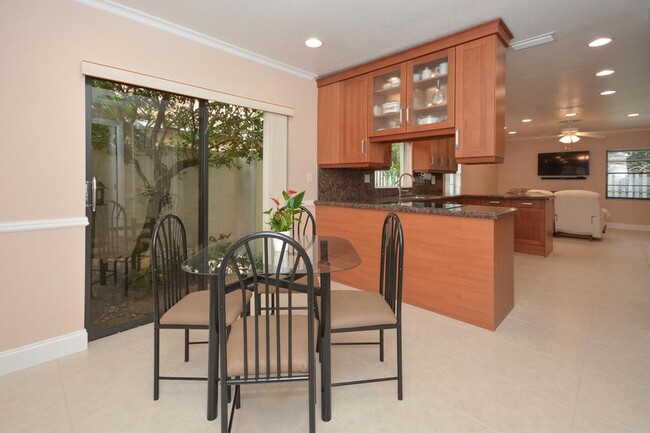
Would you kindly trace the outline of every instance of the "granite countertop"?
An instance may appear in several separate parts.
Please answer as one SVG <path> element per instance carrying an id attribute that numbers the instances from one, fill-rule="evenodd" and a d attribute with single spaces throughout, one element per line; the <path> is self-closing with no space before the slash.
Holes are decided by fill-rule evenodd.
<path id="1" fill-rule="evenodd" d="M 323 201 L 319 200 L 314 203 L 318 205 L 346 207 L 362 209 L 370 209 L 400 212 L 438 215 L 489 219 L 498 219 L 507 215 L 514 214 L 517 209 L 510 207 L 503 207 L 472 205 L 457 205 L 457 207 L 446 208 L 426 207 L 417 207 L 395 203 L 368 202 L 334 201 Z M 448 199 L 450 197 L 443 197 Z"/>

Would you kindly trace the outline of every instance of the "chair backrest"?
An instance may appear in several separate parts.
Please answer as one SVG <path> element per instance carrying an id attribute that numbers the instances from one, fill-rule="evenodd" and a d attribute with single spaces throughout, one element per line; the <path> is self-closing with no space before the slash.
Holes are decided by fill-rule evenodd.
<path id="1" fill-rule="evenodd" d="M 180 218 L 173 214 L 167 214 L 159 219 L 154 226 L 151 243 L 151 273 L 154 301 L 154 319 L 157 323 L 162 315 L 189 292 L 189 275 L 182 270 L 181 266 L 187 257 L 187 242 L 185 228 Z"/>
<path id="2" fill-rule="evenodd" d="M 399 320 L 401 315 L 403 270 L 404 242 L 403 231 L 401 223 L 398 216 L 394 213 L 389 213 L 386 217 L 383 225 L 381 251 L 380 276 L 380 292 L 386 301 L 395 313 Z"/>
<path id="3" fill-rule="evenodd" d="M 129 255 L 128 246 L 128 232 L 126 211 L 120 203 L 112 200 L 104 200 L 103 204 L 97 206 L 94 219 L 98 221 L 95 224 L 95 233 L 98 237 L 99 257 L 106 258 L 108 257 L 113 258 Z"/>
<path id="4" fill-rule="evenodd" d="M 226 293 L 237 292 L 245 308 L 239 323 L 233 324 L 228 339 L 220 339 L 221 375 L 228 375 L 234 368 L 240 370 L 238 375 L 245 381 L 276 381 L 298 376 L 304 376 L 304 368 L 299 370 L 298 363 L 304 361 L 304 356 L 297 356 L 296 351 L 298 347 L 308 347 L 309 362 L 312 363 L 315 346 L 314 301 L 314 277 L 312 264 L 306 251 L 293 239 L 279 233 L 266 231 L 252 234 L 239 240 L 229 248 L 221 261 L 217 293 L 212 292 L 211 296 L 217 296 L 218 329 L 226 329 Z M 261 300 L 268 308 L 252 311 L 247 301 L 247 291 L 253 292 L 254 299 Z M 307 294 L 307 308 L 306 315 L 304 305 L 295 302 L 291 293 L 299 287 Z M 228 347 L 240 347 L 237 356 L 229 356 Z M 297 281 L 302 275 L 306 275 L 306 280 Z M 280 287 L 288 291 L 281 294 Z M 291 326 L 301 323 L 305 326 Z M 236 362 L 235 366 L 228 364 Z"/>
<path id="5" fill-rule="evenodd" d="M 299 208 L 302 212 L 297 216 L 294 222 L 292 227 L 293 235 L 302 237 L 307 236 L 314 236 L 316 233 L 316 226 L 315 219 L 312 213 L 304 206 L 300 206 Z"/>

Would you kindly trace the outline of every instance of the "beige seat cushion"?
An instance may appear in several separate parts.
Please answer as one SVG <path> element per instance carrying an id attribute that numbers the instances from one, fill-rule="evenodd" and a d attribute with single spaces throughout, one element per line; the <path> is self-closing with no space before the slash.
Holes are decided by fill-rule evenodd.
<path id="1" fill-rule="evenodd" d="M 248 316 L 234 322 L 229 333 L 227 346 L 228 366 L 228 374 L 230 376 L 244 376 L 244 321 L 247 321 L 248 377 L 255 377 L 255 316 Z M 307 374 L 309 370 L 308 331 L 308 317 L 304 315 L 292 315 L 292 374 Z M 282 373 L 288 373 L 288 340 L 289 323 L 287 315 L 272 315 L 269 320 L 270 326 L 269 338 L 270 344 L 270 359 L 269 374 L 276 374 L 278 370 L 277 361 L 277 337 L 276 318 L 280 319 L 280 328 L 281 360 L 280 367 Z M 266 316 L 258 316 L 259 360 L 259 375 L 267 375 L 266 350 Z M 314 323 L 314 340 L 316 337 L 318 326 Z"/>
<path id="2" fill-rule="evenodd" d="M 164 325 L 176 325 L 209 326 L 209 318 L 210 294 L 209 290 L 203 290 L 190 293 L 184 297 L 167 311 L 163 315 L 159 322 Z M 240 291 L 234 291 L 226 295 L 226 311 L 227 313 L 226 322 L 229 327 L 241 314 L 243 310 Z M 251 293 L 246 291 L 246 303 L 251 299 Z"/>
<path id="3" fill-rule="evenodd" d="M 331 292 L 331 327 L 333 330 L 338 329 L 380 325 L 388 325 L 398 323 L 395 314 L 381 295 L 377 292 L 373 292 L 350 290 L 335 290 Z"/>

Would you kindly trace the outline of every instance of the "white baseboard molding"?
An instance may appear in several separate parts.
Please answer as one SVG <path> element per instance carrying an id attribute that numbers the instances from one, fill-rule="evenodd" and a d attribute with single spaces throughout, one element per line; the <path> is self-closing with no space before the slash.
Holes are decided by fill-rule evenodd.
<path id="1" fill-rule="evenodd" d="M 86 350 L 88 345 L 88 339 L 86 329 L 14 349 L 0 353 L 0 376 L 37 365 L 81 351 Z"/>
<path id="2" fill-rule="evenodd" d="M 5 222 L 0 222 L 0 233 L 31 231 L 68 228 L 73 227 L 86 227 L 89 223 L 88 218 L 84 216 L 85 217 L 62 218 L 54 219 L 32 220 Z"/>
<path id="3" fill-rule="evenodd" d="M 607 227 L 609 228 L 616 229 L 628 230 L 639 231 L 650 231 L 650 225 L 637 225 L 633 224 L 615 223 L 607 223 Z"/>

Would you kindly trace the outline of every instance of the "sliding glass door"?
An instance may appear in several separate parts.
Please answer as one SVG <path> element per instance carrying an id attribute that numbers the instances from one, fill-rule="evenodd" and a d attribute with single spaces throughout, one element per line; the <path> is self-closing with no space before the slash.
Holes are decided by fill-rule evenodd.
<path id="1" fill-rule="evenodd" d="M 167 213 L 174 213 L 180 216 L 186 228 L 189 248 L 205 244 L 212 238 L 244 234 L 261 228 L 261 173 L 263 112 L 99 79 L 87 78 L 87 178 L 94 189 L 95 203 L 88 206 L 87 265 L 86 327 L 91 340 L 152 321 L 153 310 L 149 254 L 152 231 L 158 217 Z M 198 281 L 193 281 L 194 289 L 198 288 Z"/>

